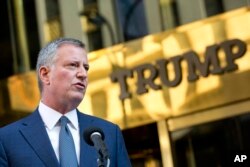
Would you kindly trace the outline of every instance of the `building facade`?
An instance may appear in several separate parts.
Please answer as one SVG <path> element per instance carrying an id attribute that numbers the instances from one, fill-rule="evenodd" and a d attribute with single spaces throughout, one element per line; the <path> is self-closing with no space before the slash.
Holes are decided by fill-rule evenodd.
<path id="1" fill-rule="evenodd" d="M 250 147 L 248 143 L 250 137 L 248 133 L 250 118 L 249 110 L 250 102 L 250 90 L 248 84 L 250 80 L 250 30 L 250 10 L 248 1 L 243 1 L 180 0 L 172 1 L 168 0 L 154 1 L 110 1 L 106 4 L 102 1 L 90 1 L 85 3 L 62 1 L 37 1 L 33 2 L 36 6 L 39 45 L 43 46 L 47 42 L 59 36 L 69 36 L 84 40 L 89 48 L 89 62 L 91 67 L 89 73 L 89 85 L 84 99 L 78 108 L 85 113 L 101 117 L 117 124 L 122 128 L 125 140 L 133 166 L 138 167 L 162 167 L 229 166 L 234 155 L 247 152 Z M 3 125 L 28 114 L 36 107 L 39 101 L 39 94 L 35 72 L 32 68 L 32 62 L 31 55 L 21 58 L 30 60 L 23 63 L 17 63 L 15 69 L 26 69 L 20 75 L 16 73 L 1 81 L 0 119 Z M 94 16 L 102 19 L 100 25 L 90 19 L 94 9 L 98 9 Z M 28 47 L 22 46 L 16 40 L 16 46 L 24 49 L 20 49 L 23 56 Z M 135 16 L 128 16 L 128 11 L 132 12 Z M 12 5 L 16 5 L 17 1 L 12 1 Z M 140 20 L 141 26 L 135 26 Z M 95 43 L 99 39 L 103 39 L 99 43 Z M 21 34 L 17 39 L 23 39 Z M 22 34 L 21 30 L 17 31 Z"/>

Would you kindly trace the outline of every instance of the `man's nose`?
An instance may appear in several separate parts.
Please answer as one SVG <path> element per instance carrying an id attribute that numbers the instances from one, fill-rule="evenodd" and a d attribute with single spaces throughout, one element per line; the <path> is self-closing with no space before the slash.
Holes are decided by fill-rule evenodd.
<path id="1" fill-rule="evenodd" d="M 79 77 L 86 78 L 87 76 L 87 71 L 82 65 L 80 68 L 79 66 L 77 73 L 77 77 Z"/>

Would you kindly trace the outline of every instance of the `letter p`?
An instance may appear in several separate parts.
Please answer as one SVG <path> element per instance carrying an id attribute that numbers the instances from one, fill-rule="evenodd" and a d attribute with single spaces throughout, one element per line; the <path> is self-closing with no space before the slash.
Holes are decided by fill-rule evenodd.
<path id="1" fill-rule="evenodd" d="M 245 155 L 241 155 L 241 162 L 242 162 L 247 159 L 247 156 Z"/>

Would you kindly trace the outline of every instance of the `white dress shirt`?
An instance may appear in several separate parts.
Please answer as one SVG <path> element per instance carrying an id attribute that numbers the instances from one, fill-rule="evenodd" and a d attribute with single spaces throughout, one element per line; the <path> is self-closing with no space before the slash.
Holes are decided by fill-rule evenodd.
<path id="1" fill-rule="evenodd" d="M 59 156 L 59 137 L 60 127 L 59 120 L 63 115 L 55 110 L 47 106 L 43 103 L 40 101 L 39 105 L 38 110 L 45 125 L 45 127 L 52 145 L 55 153 L 57 157 L 58 161 L 60 161 Z M 74 141 L 75 147 L 78 163 L 79 165 L 80 153 L 80 137 L 78 119 L 76 109 L 73 110 L 65 114 L 65 116 L 69 119 L 70 123 L 68 123 L 68 126 L 72 134 Z"/>

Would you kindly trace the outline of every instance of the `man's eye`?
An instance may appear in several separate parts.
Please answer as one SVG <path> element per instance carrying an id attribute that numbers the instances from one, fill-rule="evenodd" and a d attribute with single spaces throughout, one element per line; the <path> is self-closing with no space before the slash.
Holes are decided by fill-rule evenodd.
<path id="1" fill-rule="evenodd" d="M 85 70 L 88 71 L 89 70 L 89 66 L 84 66 Z"/>
<path id="2" fill-rule="evenodd" d="M 76 67 L 79 66 L 75 63 L 71 63 L 70 66 L 72 67 Z"/>

